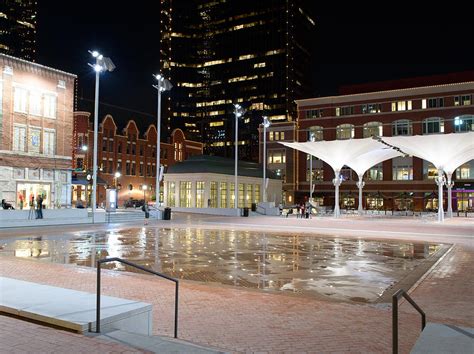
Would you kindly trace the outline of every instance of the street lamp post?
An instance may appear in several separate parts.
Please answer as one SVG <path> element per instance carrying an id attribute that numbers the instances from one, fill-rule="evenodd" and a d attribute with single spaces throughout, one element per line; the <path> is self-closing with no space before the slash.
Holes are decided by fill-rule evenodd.
<path id="1" fill-rule="evenodd" d="M 169 91 L 173 87 L 171 83 L 160 74 L 153 75 L 157 81 L 157 85 L 152 86 L 157 89 L 157 96 L 158 100 L 157 107 L 157 138 L 156 161 L 156 182 L 155 195 L 156 193 L 155 204 L 157 211 L 159 207 L 160 189 L 160 173 L 161 169 L 160 158 L 160 152 L 161 118 L 161 93 L 165 91 Z M 158 218 L 160 213 L 157 213 Z"/>
<path id="2" fill-rule="evenodd" d="M 266 181 L 266 133 L 266 129 L 270 127 L 271 123 L 268 119 L 268 117 L 264 116 L 262 126 L 263 124 L 263 177 L 262 186 L 263 196 L 262 200 L 263 202 L 267 202 Z"/>
<path id="3" fill-rule="evenodd" d="M 235 208 L 237 212 L 237 216 L 239 216 L 238 207 L 238 179 L 237 175 L 238 165 L 238 119 L 244 115 L 245 111 L 239 104 L 234 104 L 235 126 L 235 165 L 234 188 L 234 208 Z"/>
<path id="4" fill-rule="evenodd" d="M 308 202 L 311 202 L 313 190 L 313 164 L 312 166 L 313 160 L 313 155 L 311 154 L 309 154 L 310 159 L 310 163 L 309 184 L 309 198 Z M 314 132 L 311 132 L 310 135 L 310 141 L 313 142 L 317 139 L 316 138 Z"/>
<path id="5" fill-rule="evenodd" d="M 146 196 L 145 194 L 147 189 L 147 185 L 144 185 L 142 186 L 144 199 L 144 204 L 146 204 Z"/>
<path id="6" fill-rule="evenodd" d="M 94 132 L 93 155 L 93 172 L 92 207 L 92 222 L 95 222 L 96 199 L 97 181 L 97 150 L 98 128 L 98 115 L 99 93 L 99 76 L 100 72 L 104 71 L 112 71 L 115 69 L 115 65 L 113 63 L 110 58 L 103 57 L 99 52 L 95 51 L 88 51 L 96 60 L 96 64 L 87 64 L 93 68 L 96 74 L 95 81 L 95 97 L 94 120 Z"/>

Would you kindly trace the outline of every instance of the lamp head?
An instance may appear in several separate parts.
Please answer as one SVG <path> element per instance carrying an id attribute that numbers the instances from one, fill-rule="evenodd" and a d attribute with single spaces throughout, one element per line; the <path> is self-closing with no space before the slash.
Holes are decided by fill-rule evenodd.
<path id="1" fill-rule="evenodd" d="M 114 176 L 116 177 L 114 178 L 118 178 L 122 175 L 121 174 L 120 172 L 115 172 Z"/>
<path id="2" fill-rule="evenodd" d="M 263 116 L 263 123 L 262 123 L 265 128 L 266 128 L 270 127 L 271 123 L 268 119 L 268 117 L 267 116 Z"/>
<path id="3" fill-rule="evenodd" d="M 99 55 L 100 55 L 98 51 L 94 50 L 94 51 L 89 50 L 89 53 L 95 58 L 99 57 Z"/>
<path id="4" fill-rule="evenodd" d="M 84 145 L 81 147 L 82 151 L 87 151 L 88 149 L 87 145 Z"/>

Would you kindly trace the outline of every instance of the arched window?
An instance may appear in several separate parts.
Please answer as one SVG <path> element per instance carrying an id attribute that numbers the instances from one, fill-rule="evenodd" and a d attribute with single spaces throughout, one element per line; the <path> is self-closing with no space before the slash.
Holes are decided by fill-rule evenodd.
<path id="1" fill-rule="evenodd" d="M 457 132 L 465 132 L 474 131 L 474 115 L 464 115 L 456 117 L 455 116 L 454 123 L 454 131 Z"/>
<path id="2" fill-rule="evenodd" d="M 308 141 L 319 141 L 323 140 L 323 127 L 319 126 L 313 126 L 309 128 L 308 135 Z"/>
<path id="3" fill-rule="evenodd" d="M 336 136 L 337 140 L 344 140 L 354 138 L 354 133 L 355 135 L 354 129 L 354 125 L 350 124 L 341 124 L 336 127 Z"/>
<path id="4" fill-rule="evenodd" d="M 412 135 L 412 121 L 410 120 L 397 120 L 392 123 L 392 134 L 393 136 L 406 135 Z"/>
<path id="5" fill-rule="evenodd" d="M 363 134 L 364 138 L 366 138 L 374 136 L 383 136 L 383 127 L 381 122 L 377 122 L 373 121 L 375 122 L 369 122 L 364 124 L 363 127 Z"/>
<path id="6" fill-rule="evenodd" d="M 423 133 L 424 135 L 433 134 L 444 133 L 444 119 L 439 117 L 430 117 L 432 118 L 427 118 L 423 120 Z"/>

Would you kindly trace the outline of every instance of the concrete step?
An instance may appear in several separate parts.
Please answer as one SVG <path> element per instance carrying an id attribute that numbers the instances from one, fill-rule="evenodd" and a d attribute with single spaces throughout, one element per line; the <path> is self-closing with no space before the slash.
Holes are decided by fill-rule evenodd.
<path id="1" fill-rule="evenodd" d="M 428 323 L 415 344 L 410 353 L 413 354 L 435 354 L 458 353 L 463 353 L 470 354 L 474 353 L 474 328 L 462 327 L 451 325 L 432 323 Z"/>
<path id="2" fill-rule="evenodd" d="M 214 348 L 209 348 L 192 343 L 187 341 L 160 336 L 149 336 L 141 335 L 120 330 L 111 330 L 107 332 L 99 334 L 101 335 L 90 333 L 88 335 L 125 344 L 133 348 L 146 350 L 155 353 L 214 353 L 224 353 L 224 352 Z"/>
<path id="3" fill-rule="evenodd" d="M 0 311 L 11 314 L 21 318 L 29 319 L 82 333 L 88 331 L 95 330 L 96 324 L 96 294 L 23 281 L 4 277 L 0 277 Z M 152 334 L 152 305 L 147 303 L 107 296 L 101 296 L 101 328 L 120 329 L 147 335 Z"/>

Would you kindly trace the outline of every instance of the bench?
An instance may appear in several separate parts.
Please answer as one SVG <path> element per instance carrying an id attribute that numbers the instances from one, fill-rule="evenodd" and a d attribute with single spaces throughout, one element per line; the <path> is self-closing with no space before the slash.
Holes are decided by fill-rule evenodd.
<path id="1" fill-rule="evenodd" d="M 2 312 L 71 330 L 81 333 L 88 331 L 95 331 L 96 321 L 96 294 L 34 283 L 0 276 L 0 312 Z M 152 305 L 147 303 L 107 296 L 101 296 L 101 329 L 119 329 L 134 333 L 148 335 L 152 335 Z"/>

